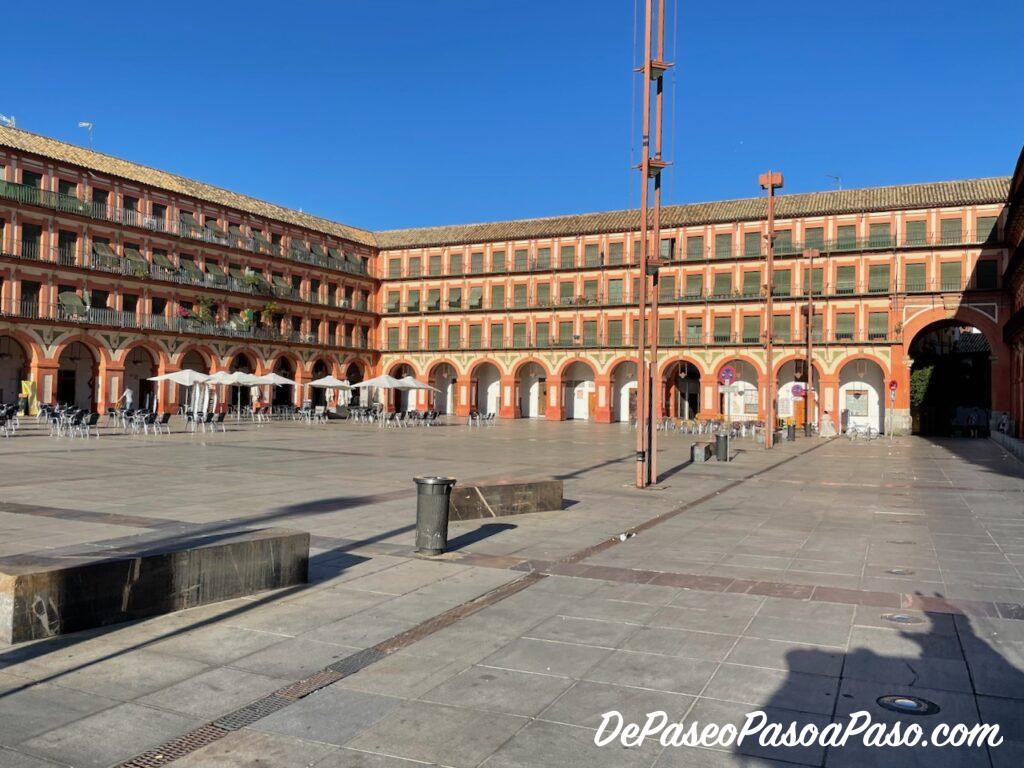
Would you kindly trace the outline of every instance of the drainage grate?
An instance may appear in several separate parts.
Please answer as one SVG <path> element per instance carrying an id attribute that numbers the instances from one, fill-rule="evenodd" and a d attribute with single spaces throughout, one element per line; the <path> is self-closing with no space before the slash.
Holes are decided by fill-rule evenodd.
<path id="1" fill-rule="evenodd" d="M 893 623 L 904 625 L 915 625 L 925 623 L 925 620 L 915 615 L 898 613 L 884 613 L 879 617 L 884 620 Z"/>
<path id="2" fill-rule="evenodd" d="M 228 731 L 233 731 L 247 726 L 293 703 L 293 701 L 274 694 L 273 694 L 232 712 L 214 721 L 213 725 Z"/>
<path id="3" fill-rule="evenodd" d="M 180 737 L 145 752 L 125 762 L 119 764 L 116 768 L 160 768 L 167 764 L 214 742 L 227 735 L 228 731 L 215 725 L 207 724 L 196 729 Z"/>
<path id="4" fill-rule="evenodd" d="M 923 716 L 934 715 L 940 711 L 940 707 L 933 702 L 913 696 L 893 695 L 885 695 L 878 698 L 876 702 L 879 706 L 887 710 L 903 714 Z"/>
<path id="5" fill-rule="evenodd" d="M 353 654 L 343 659 L 328 666 L 327 669 L 339 673 L 343 676 L 351 675 L 372 664 L 384 658 L 387 655 L 374 648 L 368 648 Z"/>
<path id="6" fill-rule="evenodd" d="M 307 678 L 275 691 L 273 695 L 293 700 L 301 699 L 318 690 L 328 686 L 341 679 L 344 675 L 337 671 L 330 669 L 324 669 Z"/>

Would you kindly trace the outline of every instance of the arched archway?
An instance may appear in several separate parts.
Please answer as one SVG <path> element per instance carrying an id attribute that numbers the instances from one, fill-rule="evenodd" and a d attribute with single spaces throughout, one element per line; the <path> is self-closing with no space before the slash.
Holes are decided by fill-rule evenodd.
<path id="1" fill-rule="evenodd" d="M 948 435 L 987 434 L 992 404 L 993 383 L 990 340 L 978 328 L 955 319 L 934 322 L 920 330 L 909 345 L 909 356 L 912 361 L 910 380 L 910 403 L 913 432 L 926 435 Z"/>
<path id="2" fill-rule="evenodd" d="M 31 360 L 30 351 L 23 346 L 21 342 L 9 335 L 0 336 L 0 403 L 9 404 L 16 402 L 21 394 L 21 381 L 28 379 Z"/>
<path id="3" fill-rule="evenodd" d="M 612 370 L 610 378 L 611 384 L 611 421 L 626 422 L 633 422 L 636 418 L 636 402 L 638 383 L 636 365 L 634 360 L 624 360 L 616 364 Z"/>
<path id="4" fill-rule="evenodd" d="M 734 392 L 728 395 L 719 392 L 719 411 L 723 418 L 733 421 L 754 421 L 758 420 L 760 412 L 758 372 L 752 363 L 745 359 L 735 358 L 728 361 L 718 368 L 719 377 L 726 366 L 731 366 L 736 372 L 733 382 Z"/>
<path id="5" fill-rule="evenodd" d="M 229 373 L 240 372 L 256 374 L 256 363 L 254 358 L 247 352 L 238 352 L 231 358 L 228 368 Z M 229 388 L 228 396 L 233 396 L 237 405 L 243 409 L 247 408 L 251 405 L 252 397 L 250 387 L 246 386 L 237 386 Z"/>
<path id="6" fill-rule="evenodd" d="M 95 411 L 97 403 L 98 363 L 97 356 L 90 346 L 80 341 L 73 341 L 62 349 L 58 361 L 56 399 L 57 403 Z"/>
<path id="7" fill-rule="evenodd" d="M 327 361 L 322 358 L 317 358 L 311 367 L 310 380 L 316 380 L 331 375 L 331 368 Z M 327 406 L 328 390 L 320 387 L 307 387 L 310 391 L 309 399 L 314 407 L 319 406 Z"/>
<path id="8" fill-rule="evenodd" d="M 701 371 L 693 362 L 682 358 L 665 367 L 663 384 L 665 388 L 662 406 L 664 415 L 686 419 L 694 419 L 701 410 L 700 396 L 701 390 Z"/>
<path id="9" fill-rule="evenodd" d="M 391 398 L 392 409 L 398 412 L 405 412 L 411 410 L 415 410 L 414 405 L 415 401 L 414 397 L 409 390 L 390 390 L 390 395 L 385 389 L 385 395 Z M 388 375 L 398 379 L 408 376 L 416 376 L 415 369 L 410 365 L 406 363 L 398 363 L 389 370 Z"/>
<path id="10" fill-rule="evenodd" d="M 211 366 L 209 358 L 197 349 L 190 349 L 182 358 L 180 368 L 194 370 L 201 373 L 209 374 Z"/>
<path id="11" fill-rule="evenodd" d="M 295 386 L 282 385 L 271 387 L 271 404 L 275 407 L 285 407 L 293 405 L 295 401 Z M 272 373 L 295 381 L 296 363 L 287 355 L 280 355 L 275 362 Z"/>
<path id="12" fill-rule="evenodd" d="M 777 417 L 802 428 L 808 419 L 813 423 L 818 422 L 817 412 L 820 405 L 815 394 L 821 391 L 822 371 L 820 364 L 815 362 L 813 367 L 812 382 L 808 382 L 808 370 L 806 358 L 797 357 L 783 361 L 776 369 Z M 815 388 L 809 398 L 807 392 L 811 386 Z M 808 417 L 808 405 L 812 411 Z"/>
<path id="13" fill-rule="evenodd" d="M 353 386 L 361 382 L 365 379 L 364 367 L 361 363 L 354 361 L 348 364 L 345 370 L 345 379 Z M 362 403 L 363 394 L 365 390 L 362 388 L 349 390 L 349 404 L 357 406 Z"/>
<path id="14" fill-rule="evenodd" d="M 839 374 L 839 426 L 844 430 L 851 426 L 872 428 L 885 433 L 886 397 L 887 390 L 884 371 L 877 362 L 862 357 L 848 361 L 841 368 Z"/>
<path id="15" fill-rule="evenodd" d="M 589 420 L 595 410 L 596 398 L 595 371 L 589 364 L 581 360 L 577 360 L 564 367 L 561 378 L 563 387 L 563 407 L 566 420 Z"/>
<path id="16" fill-rule="evenodd" d="M 518 412 L 522 418 L 539 418 L 544 416 L 547 399 L 547 386 L 548 372 L 545 367 L 535 360 L 528 360 L 519 365 L 515 372 L 516 390 L 518 394 Z"/>
<path id="17" fill-rule="evenodd" d="M 500 371 L 494 363 L 488 362 L 481 362 L 474 367 L 470 375 L 471 381 L 471 409 L 483 414 L 498 414 L 500 405 L 501 375 Z"/>
<path id="18" fill-rule="evenodd" d="M 444 415 L 455 415 L 455 395 L 458 376 L 455 367 L 449 362 L 439 362 L 430 368 L 427 383 L 440 391 L 433 393 L 434 401 L 434 409 Z"/>
<path id="19" fill-rule="evenodd" d="M 158 374 L 158 362 L 153 353 L 143 345 L 139 344 L 132 347 L 126 354 L 124 358 L 124 374 L 123 391 L 132 390 L 135 407 L 148 410 L 156 406 L 157 384 L 147 379 Z"/>

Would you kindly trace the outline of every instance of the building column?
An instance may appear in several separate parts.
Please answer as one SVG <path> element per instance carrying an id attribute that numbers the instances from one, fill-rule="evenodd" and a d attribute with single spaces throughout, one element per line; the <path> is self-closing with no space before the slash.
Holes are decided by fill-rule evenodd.
<path id="1" fill-rule="evenodd" d="M 547 402 L 545 405 L 545 419 L 556 421 L 564 420 L 564 409 L 562 400 L 563 394 L 561 377 L 557 375 L 547 377 Z"/>
<path id="2" fill-rule="evenodd" d="M 114 407 L 123 390 L 124 384 L 124 364 L 117 362 L 109 362 L 101 359 L 98 365 L 98 373 L 95 397 L 97 404 L 97 411 L 101 414 Z"/>
<path id="3" fill-rule="evenodd" d="M 816 382 L 816 388 L 818 395 L 817 405 L 820 416 L 819 435 L 822 425 L 826 419 L 830 419 L 836 431 L 840 430 L 842 425 L 841 420 L 839 389 L 839 375 L 825 373 Z"/>
<path id="4" fill-rule="evenodd" d="M 297 369 L 294 378 L 296 384 L 293 388 L 293 396 L 294 404 L 297 408 L 301 408 L 305 395 L 307 385 L 312 379 L 311 375 L 306 374 L 305 371 L 301 370 L 301 366 L 296 366 Z"/>
<path id="5" fill-rule="evenodd" d="M 498 415 L 501 418 L 513 419 L 518 417 L 518 406 L 516 394 L 516 383 L 514 377 L 510 375 L 503 375 L 500 379 L 500 395 Z"/>
<path id="6" fill-rule="evenodd" d="M 610 375 L 599 375 L 595 377 L 596 395 L 596 404 L 595 413 L 591 415 L 591 420 L 600 423 L 611 423 L 612 419 L 612 387 Z"/>
<path id="7" fill-rule="evenodd" d="M 698 419 L 705 420 L 713 420 L 721 417 L 719 406 L 718 387 L 719 382 L 717 376 L 713 374 L 702 374 L 700 377 L 700 407 L 697 416 Z"/>
<path id="8" fill-rule="evenodd" d="M 453 388 L 455 392 L 455 415 L 458 416 L 468 417 L 471 408 L 470 401 L 470 391 L 471 381 L 460 378 Z"/>
<path id="9" fill-rule="evenodd" d="M 170 381 L 157 382 L 157 400 L 161 412 L 168 413 L 177 413 L 179 404 L 178 399 L 180 386 Z M 179 366 L 168 363 L 161 362 L 158 367 L 158 375 L 163 375 L 181 370 Z"/>
<path id="10" fill-rule="evenodd" d="M 34 359 L 29 362 L 29 379 L 33 382 L 36 398 L 39 404 L 55 405 L 56 400 L 58 361 L 54 359 L 46 359 L 40 360 Z"/>

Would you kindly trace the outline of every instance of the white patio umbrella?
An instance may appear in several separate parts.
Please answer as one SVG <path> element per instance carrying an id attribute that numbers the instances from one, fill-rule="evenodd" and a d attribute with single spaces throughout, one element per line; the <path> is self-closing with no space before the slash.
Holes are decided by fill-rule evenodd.
<path id="1" fill-rule="evenodd" d="M 276 373 L 272 372 L 261 376 L 256 377 L 261 385 L 278 386 L 290 386 L 294 388 L 298 383 L 293 380 Z"/>
<path id="2" fill-rule="evenodd" d="M 354 387 L 346 380 L 340 380 L 330 374 L 319 379 L 310 382 L 308 386 L 319 388 L 334 390 L 339 390 L 346 393 L 343 400 L 339 399 L 339 405 L 348 405 L 348 398 L 347 393 Z"/>
<path id="3" fill-rule="evenodd" d="M 436 392 L 441 392 L 438 388 L 429 385 L 416 379 L 412 375 L 408 375 L 399 380 L 400 384 L 399 389 L 418 390 L 430 390 Z"/>
<path id="4" fill-rule="evenodd" d="M 384 374 L 358 383 L 352 386 L 353 389 L 374 387 L 380 390 L 385 389 L 402 389 L 403 387 L 400 379 Z"/>
<path id="5" fill-rule="evenodd" d="M 208 384 L 226 385 L 234 387 L 251 386 L 259 384 L 259 377 L 251 374 L 240 371 L 229 373 L 223 371 L 220 371 L 210 376 L 206 382 Z M 240 419 L 240 410 L 236 415 L 236 419 Z"/>
<path id="6" fill-rule="evenodd" d="M 192 399 L 193 411 L 197 405 L 199 385 L 205 382 L 209 379 L 209 375 L 190 369 L 184 369 L 177 371 L 151 377 L 148 380 L 156 382 L 161 382 L 166 381 L 192 389 L 193 396 Z"/>

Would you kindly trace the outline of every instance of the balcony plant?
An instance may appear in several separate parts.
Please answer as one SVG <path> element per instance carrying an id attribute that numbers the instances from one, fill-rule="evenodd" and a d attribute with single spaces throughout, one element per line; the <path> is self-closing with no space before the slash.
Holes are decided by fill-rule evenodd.
<path id="1" fill-rule="evenodd" d="M 201 297 L 197 299 L 190 316 L 202 323 L 210 323 L 213 319 L 212 309 L 213 305 L 212 299 L 208 297 Z"/>
<path id="2" fill-rule="evenodd" d="M 273 315 L 279 311 L 279 305 L 275 302 L 271 301 L 264 305 L 264 306 L 260 312 L 260 319 L 261 323 L 270 326 L 273 322 Z"/>

